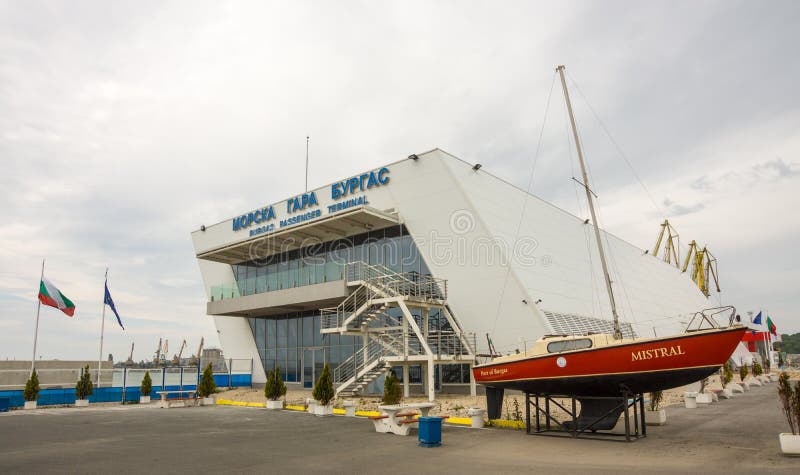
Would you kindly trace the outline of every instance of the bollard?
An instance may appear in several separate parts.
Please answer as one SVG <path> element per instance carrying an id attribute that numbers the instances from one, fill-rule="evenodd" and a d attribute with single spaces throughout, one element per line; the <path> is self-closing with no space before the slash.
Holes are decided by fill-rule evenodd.
<path id="1" fill-rule="evenodd" d="M 697 400 L 696 400 L 698 393 L 692 391 L 688 391 L 684 393 L 685 403 L 685 407 L 688 409 L 692 409 L 697 408 Z"/>
<path id="2" fill-rule="evenodd" d="M 355 417 L 356 407 L 355 403 L 352 401 L 347 400 L 349 401 L 344 401 L 343 406 L 345 410 L 345 416 L 350 417 Z"/>

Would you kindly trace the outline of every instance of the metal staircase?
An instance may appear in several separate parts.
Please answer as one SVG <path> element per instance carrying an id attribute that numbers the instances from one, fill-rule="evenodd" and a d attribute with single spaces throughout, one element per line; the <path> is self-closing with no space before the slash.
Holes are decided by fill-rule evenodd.
<path id="1" fill-rule="evenodd" d="M 333 374 L 337 395 L 354 395 L 360 393 L 373 381 L 385 373 L 394 365 L 412 362 L 427 363 L 432 371 L 434 362 L 457 363 L 470 363 L 474 360 L 475 348 L 474 335 L 471 342 L 446 308 L 447 281 L 416 273 L 399 273 L 380 265 L 370 265 L 363 262 L 355 262 L 346 265 L 346 285 L 356 289 L 336 307 L 321 309 L 321 332 L 360 335 L 365 345 L 336 368 Z M 442 311 L 450 324 L 446 331 L 429 329 L 427 315 L 432 310 Z M 387 312 L 392 308 L 400 308 L 400 316 Z M 412 315 L 408 308 L 420 309 L 416 318 Z"/>

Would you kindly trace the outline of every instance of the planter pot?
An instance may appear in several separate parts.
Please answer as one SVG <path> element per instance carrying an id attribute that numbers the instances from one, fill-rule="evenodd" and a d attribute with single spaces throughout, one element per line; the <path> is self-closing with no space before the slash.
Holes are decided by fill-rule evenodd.
<path id="1" fill-rule="evenodd" d="M 692 409 L 697 407 L 697 399 L 698 393 L 696 392 L 687 391 L 684 395 L 685 408 Z"/>
<path id="2" fill-rule="evenodd" d="M 75 404 L 76 407 L 88 407 L 89 405 L 89 401 L 86 399 L 76 399 Z"/>
<path id="3" fill-rule="evenodd" d="M 767 375 L 763 375 L 759 378 L 762 382 L 763 383 L 770 383 L 771 381 L 770 377 Z"/>
<path id="4" fill-rule="evenodd" d="M 644 411 L 645 415 L 645 419 L 646 425 L 651 426 L 660 426 L 666 424 L 666 411 L 663 409 L 653 411 L 648 409 Z"/>
<path id="5" fill-rule="evenodd" d="M 142 404 L 149 404 L 150 402 L 150 396 L 140 396 L 139 403 Z"/>
<path id="6" fill-rule="evenodd" d="M 800 435 L 796 435 L 789 433 L 780 433 L 779 438 L 780 442 L 781 450 L 784 454 L 795 455 L 800 455 Z"/>
<path id="7" fill-rule="evenodd" d="M 771 382 L 778 382 L 779 378 L 778 375 L 773 373 L 772 375 L 771 373 L 769 377 Z"/>
<path id="8" fill-rule="evenodd" d="M 276 410 L 283 409 L 283 401 L 281 400 L 267 400 L 266 403 L 266 408 L 272 410 Z"/>
<path id="9" fill-rule="evenodd" d="M 307 410 L 308 412 L 313 414 L 317 413 L 315 411 L 316 404 L 317 406 L 317 401 L 313 399 L 309 398 L 306 400 Z"/>
<path id="10" fill-rule="evenodd" d="M 719 397 L 725 399 L 731 399 L 733 396 L 733 390 L 729 384 L 728 387 L 724 388 L 719 394 Z"/>
<path id="11" fill-rule="evenodd" d="M 745 392 L 750 390 L 750 387 L 749 382 L 742 382 L 741 385 L 743 389 Z"/>
<path id="12" fill-rule="evenodd" d="M 471 428 L 483 428 L 484 424 L 483 416 L 485 412 L 485 410 L 481 408 L 468 408 L 467 414 L 471 419 Z"/>
<path id="13" fill-rule="evenodd" d="M 740 384 L 736 383 L 728 383 L 728 384 L 727 388 L 731 390 L 731 392 L 736 393 L 736 392 L 740 393 L 744 393 L 744 389 Z"/>
<path id="14" fill-rule="evenodd" d="M 762 382 L 759 380 L 755 378 L 752 378 L 747 381 L 751 386 L 762 386 Z"/>
<path id="15" fill-rule="evenodd" d="M 333 404 L 323 405 L 317 403 L 314 407 L 314 414 L 318 416 L 328 416 L 333 414 Z"/>
<path id="16" fill-rule="evenodd" d="M 708 393 L 698 393 L 696 399 L 697 404 L 711 404 L 713 400 L 712 395 Z"/>
<path id="17" fill-rule="evenodd" d="M 201 399 L 201 405 L 206 406 L 212 406 L 215 404 L 215 400 L 214 397 L 205 397 Z"/>
<path id="18" fill-rule="evenodd" d="M 25 401 L 24 404 L 24 408 L 25 410 L 36 409 L 37 407 L 37 401 L 35 400 L 33 401 Z"/>
<path id="19" fill-rule="evenodd" d="M 355 417 L 356 407 L 355 403 L 351 401 L 346 401 L 342 404 L 345 410 L 345 415 L 348 417 Z"/>

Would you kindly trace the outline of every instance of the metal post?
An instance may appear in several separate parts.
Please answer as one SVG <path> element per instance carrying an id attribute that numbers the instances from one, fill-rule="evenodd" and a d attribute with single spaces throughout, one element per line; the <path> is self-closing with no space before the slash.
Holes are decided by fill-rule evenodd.
<path id="1" fill-rule="evenodd" d="M 179 388 L 182 392 L 183 390 L 183 383 L 184 369 L 181 365 L 180 370 L 180 386 Z"/>
<path id="2" fill-rule="evenodd" d="M 254 362 L 253 358 L 251 358 L 250 377 L 250 387 L 252 390 L 253 384 L 252 378 L 253 376 L 254 366 Z M 302 369 L 299 370 L 302 371 Z"/>
<path id="3" fill-rule="evenodd" d="M 572 127 L 573 135 L 581 168 L 584 186 L 590 211 L 601 264 L 612 313 L 614 326 L 614 339 L 621 339 L 622 337 L 616 304 L 601 237 L 599 223 L 597 219 L 592 196 L 592 192 L 589 186 L 588 176 L 585 164 L 571 103 L 570 97 L 568 92 L 564 74 L 565 67 L 561 64 L 557 69 L 560 76 L 566 105 Z"/>
<path id="4" fill-rule="evenodd" d="M 108 267 L 106 268 L 105 275 L 105 279 L 103 299 L 102 307 L 101 328 L 100 348 L 100 352 L 98 360 L 98 367 L 97 384 L 98 390 L 100 387 L 101 363 L 102 363 L 103 351 L 104 327 L 106 305 L 105 302 L 105 293 L 107 286 Z"/>
<path id="5" fill-rule="evenodd" d="M 642 433 L 642 437 L 646 437 L 646 425 L 645 416 L 644 399 L 643 394 L 640 393 L 639 397 L 641 420 Z"/>
<path id="6" fill-rule="evenodd" d="M 231 388 L 232 386 L 232 358 L 229 358 L 228 371 L 228 388 Z"/>
<path id="7" fill-rule="evenodd" d="M 126 391 L 127 371 L 127 367 L 123 367 L 123 376 L 122 397 L 122 403 L 123 405 L 126 401 Z"/>
<path id="8" fill-rule="evenodd" d="M 526 434 L 530 434 L 531 430 L 530 411 L 530 394 L 526 392 L 525 395 L 526 420 Z"/>
<path id="9" fill-rule="evenodd" d="M 629 413 L 629 409 L 627 401 L 628 401 L 628 396 L 627 392 L 623 392 L 624 404 L 625 406 L 624 413 L 625 433 L 626 441 L 630 441 L 630 432 Z"/>
<path id="10" fill-rule="evenodd" d="M 546 415 L 547 415 L 546 420 L 546 429 L 548 432 L 551 428 L 551 424 L 549 414 L 550 416 L 550 399 L 549 395 L 545 395 Z"/>
<path id="11" fill-rule="evenodd" d="M 31 363 L 31 371 L 29 376 L 32 376 L 35 366 L 37 344 L 38 336 L 39 320 L 41 305 L 41 300 L 37 298 L 37 310 L 35 324 L 35 328 L 33 350 L 33 355 Z M 43 259 L 42 264 L 40 278 L 40 288 L 43 281 L 43 271 L 45 263 L 45 259 Z"/>
<path id="12" fill-rule="evenodd" d="M 576 412 L 576 401 L 574 396 L 571 396 L 572 407 L 573 427 L 573 437 L 577 437 L 578 433 L 578 422 Z"/>
<path id="13" fill-rule="evenodd" d="M 539 398 L 539 393 L 535 394 L 535 404 L 536 412 L 535 416 L 536 426 L 536 432 L 540 432 L 541 428 L 540 423 L 540 419 Z"/>
<path id="14" fill-rule="evenodd" d="M 161 368 L 162 374 L 162 382 L 161 387 L 162 391 L 166 391 L 165 380 L 165 372 L 166 368 L 164 367 Z"/>

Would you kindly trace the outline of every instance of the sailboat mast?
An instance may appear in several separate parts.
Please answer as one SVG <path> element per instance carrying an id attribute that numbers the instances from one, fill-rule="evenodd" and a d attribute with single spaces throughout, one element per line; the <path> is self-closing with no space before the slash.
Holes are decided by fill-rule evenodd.
<path id="1" fill-rule="evenodd" d="M 589 206 L 601 263 L 612 312 L 613 318 L 614 333 L 613 337 L 616 339 L 622 339 L 622 334 L 620 328 L 618 315 L 607 264 L 593 201 L 592 193 L 589 186 L 589 181 L 575 121 L 570 98 L 565 79 L 564 71 L 565 67 L 561 65 L 556 68 L 559 73 L 566 104 L 568 111 L 583 178 L 583 184 L 586 194 Z"/>

